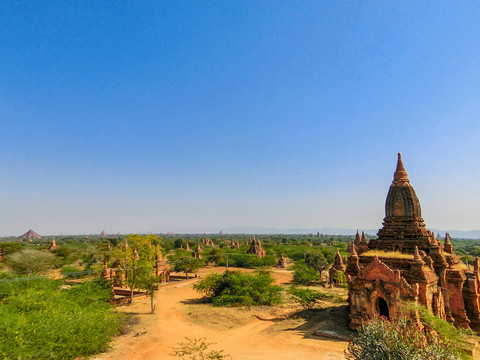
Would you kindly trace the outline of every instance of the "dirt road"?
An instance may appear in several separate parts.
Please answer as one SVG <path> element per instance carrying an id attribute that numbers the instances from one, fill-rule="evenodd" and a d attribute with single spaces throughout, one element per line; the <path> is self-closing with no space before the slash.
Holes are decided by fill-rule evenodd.
<path id="1" fill-rule="evenodd" d="M 126 312 L 137 314 L 135 318 L 139 319 L 138 323 L 132 326 L 132 331 L 126 335 L 118 337 L 114 340 L 112 350 L 93 358 L 100 360 L 114 360 L 126 359 L 133 360 L 146 359 L 150 360 L 179 359 L 171 355 L 173 347 L 186 337 L 193 338 L 205 337 L 207 341 L 216 343 L 212 348 L 224 351 L 232 356 L 232 360 L 279 360 L 283 359 L 320 360 L 331 360 L 344 359 L 343 352 L 347 342 L 304 337 L 305 333 L 297 327 L 278 330 L 273 321 L 260 320 L 254 317 L 239 320 L 240 325 L 225 326 L 219 318 L 220 326 L 216 327 L 210 323 L 217 323 L 215 318 L 219 314 L 214 311 L 207 315 L 209 322 L 193 321 L 190 316 L 188 300 L 200 297 L 191 287 L 196 280 L 175 284 L 158 291 L 156 298 L 156 311 L 154 315 L 149 314 L 149 300 L 140 301 L 125 308 Z M 209 305 L 192 305 L 201 306 L 210 311 Z M 232 309 L 224 311 L 242 311 Z"/>

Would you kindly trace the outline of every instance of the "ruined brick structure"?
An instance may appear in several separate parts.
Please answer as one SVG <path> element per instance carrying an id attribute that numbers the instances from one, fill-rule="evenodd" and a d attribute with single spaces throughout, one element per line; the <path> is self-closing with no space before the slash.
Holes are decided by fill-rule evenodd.
<path id="1" fill-rule="evenodd" d="M 48 249 L 49 250 L 54 250 L 58 248 L 56 247 L 58 247 L 56 243 L 55 238 L 52 238 L 52 240 L 51 244 Z"/>
<path id="2" fill-rule="evenodd" d="M 232 240 L 231 240 L 229 244 L 227 246 L 228 248 L 239 249 L 240 247 L 240 245 L 238 241 Z"/>
<path id="3" fill-rule="evenodd" d="M 338 249 L 337 248 L 337 253 L 336 253 L 333 265 L 330 267 L 329 272 L 328 285 L 332 285 L 337 283 L 336 275 L 341 272 L 345 271 L 346 267 L 344 264 L 343 259 Z M 358 231 L 357 234 L 358 236 Z"/>
<path id="4" fill-rule="evenodd" d="M 409 307 L 409 303 L 424 305 L 435 314 L 457 326 L 468 327 L 480 332 L 480 262 L 476 259 L 473 271 L 467 269 L 455 254 L 448 233 L 444 245 L 438 240 L 433 232 L 426 229 L 421 214 L 420 204 L 403 165 L 400 153 L 393 181 L 387 196 L 385 208 L 386 215 L 383 222 L 383 227 L 379 230 L 377 239 L 372 239 L 368 243 L 357 236 L 355 242 L 349 246 L 351 254 L 347 261 L 346 272 L 349 291 L 348 297 L 349 307 L 348 311 L 350 328 L 354 329 L 361 325 L 362 320 L 370 318 L 376 313 L 392 318 L 402 314 L 418 320 L 418 313 Z"/>
<path id="5" fill-rule="evenodd" d="M 257 255 L 257 256 L 262 258 L 265 257 L 265 251 L 262 247 L 260 240 L 255 239 L 255 237 L 253 237 L 250 247 L 246 252 L 246 254 L 252 254 Z"/>
<path id="6" fill-rule="evenodd" d="M 276 267 L 281 268 L 286 268 L 287 262 L 286 264 L 286 259 L 283 254 L 283 252 L 278 260 Z"/>
<path id="7" fill-rule="evenodd" d="M 215 246 L 215 244 L 212 239 L 204 238 L 202 238 L 201 241 L 203 245 L 210 246 Z"/>
<path id="8" fill-rule="evenodd" d="M 170 268 L 166 261 L 164 259 L 162 252 L 158 250 L 157 249 L 156 258 L 155 270 L 156 269 L 155 275 L 161 277 L 161 282 L 166 282 L 170 281 Z"/>
<path id="9" fill-rule="evenodd" d="M 101 277 L 106 280 L 110 280 L 111 278 L 111 270 L 109 270 L 108 265 L 108 259 L 105 255 L 104 260 L 103 269 L 101 273 Z"/>

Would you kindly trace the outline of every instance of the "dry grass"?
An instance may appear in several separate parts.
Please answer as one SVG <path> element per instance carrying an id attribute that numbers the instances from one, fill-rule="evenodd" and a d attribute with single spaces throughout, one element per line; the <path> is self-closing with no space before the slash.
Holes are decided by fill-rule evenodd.
<path id="1" fill-rule="evenodd" d="M 376 256 L 381 257 L 400 258 L 409 259 L 413 259 L 414 256 L 410 254 L 406 254 L 398 252 L 392 251 L 371 250 L 367 252 L 362 254 L 362 256 L 370 256 L 372 257 L 376 255 Z"/>

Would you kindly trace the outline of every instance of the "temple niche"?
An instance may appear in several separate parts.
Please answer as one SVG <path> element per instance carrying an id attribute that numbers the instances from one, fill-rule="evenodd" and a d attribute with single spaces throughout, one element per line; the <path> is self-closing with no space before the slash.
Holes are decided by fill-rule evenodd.
<path id="1" fill-rule="evenodd" d="M 436 315 L 458 326 L 480 331 L 480 261 L 476 259 L 473 271 L 468 269 L 455 254 L 448 233 L 443 244 L 436 238 L 435 234 L 426 228 L 421 213 L 420 203 L 411 184 L 399 153 L 394 178 L 387 195 L 383 227 L 379 230 L 377 239 L 372 239 L 368 242 L 357 234 L 356 240 L 349 246 L 350 255 L 348 259 L 345 272 L 348 285 L 348 303 L 349 326 L 353 329 L 359 328 L 363 320 L 371 318 L 376 314 L 391 318 L 401 315 L 409 316 L 415 321 L 419 322 L 419 315 L 409 304 L 424 305 Z"/>

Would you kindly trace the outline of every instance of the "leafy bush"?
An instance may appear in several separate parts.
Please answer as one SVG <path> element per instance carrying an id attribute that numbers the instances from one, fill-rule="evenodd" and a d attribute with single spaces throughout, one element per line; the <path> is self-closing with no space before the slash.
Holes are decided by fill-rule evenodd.
<path id="1" fill-rule="evenodd" d="M 212 303 L 216 306 L 232 306 L 271 305 L 276 304 L 281 302 L 281 295 L 282 287 L 273 284 L 274 280 L 268 273 L 261 271 L 252 274 L 237 272 L 227 272 L 224 274 L 211 274 L 207 276 L 194 285 L 194 289 L 203 294 L 206 301 Z"/>
<path id="2" fill-rule="evenodd" d="M 345 353 L 347 359 L 352 360 L 362 360 L 366 359 L 375 360 L 401 360 L 405 359 L 420 360 L 426 359 L 447 360 L 453 360 L 458 359 L 458 353 L 446 342 L 441 341 L 437 338 L 427 335 L 416 327 L 412 325 L 410 320 L 404 317 L 400 317 L 394 321 L 379 317 L 375 318 L 363 324 L 359 331 L 357 336 L 352 339 Z"/>
<path id="3" fill-rule="evenodd" d="M 316 270 L 309 266 L 307 266 L 303 260 L 299 260 L 301 261 L 296 262 L 294 266 L 294 282 L 298 284 L 307 285 L 308 285 L 313 281 L 318 281 L 320 278 L 320 276 Z"/>
<path id="4" fill-rule="evenodd" d="M 100 280 L 87 282 L 67 290 L 59 290 L 63 281 L 46 279 L 30 280 L 24 277 L 23 281 L 0 281 L 0 359 L 73 359 L 94 354 L 106 350 L 112 337 L 119 332 L 119 327 L 122 321 L 122 315 L 114 312 L 112 308 L 105 300 L 111 298 L 109 283 Z"/>
<path id="5" fill-rule="evenodd" d="M 28 249 L 25 249 L 19 252 L 16 252 L 8 256 L 5 261 L 6 263 L 13 272 L 17 274 L 28 275 L 33 275 L 41 273 L 54 267 L 56 263 L 56 259 L 54 255 L 48 252 Z"/>
<path id="6" fill-rule="evenodd" d="M 295 302 L 299 303 L 304 309 L 312 309 L 316 305 L 317 301 L 322 298 L 322 294 L 316 291 L 309 289 L 300 289 L 293 286 L 289 289 L 290 296 L 291 295 Z"/>

